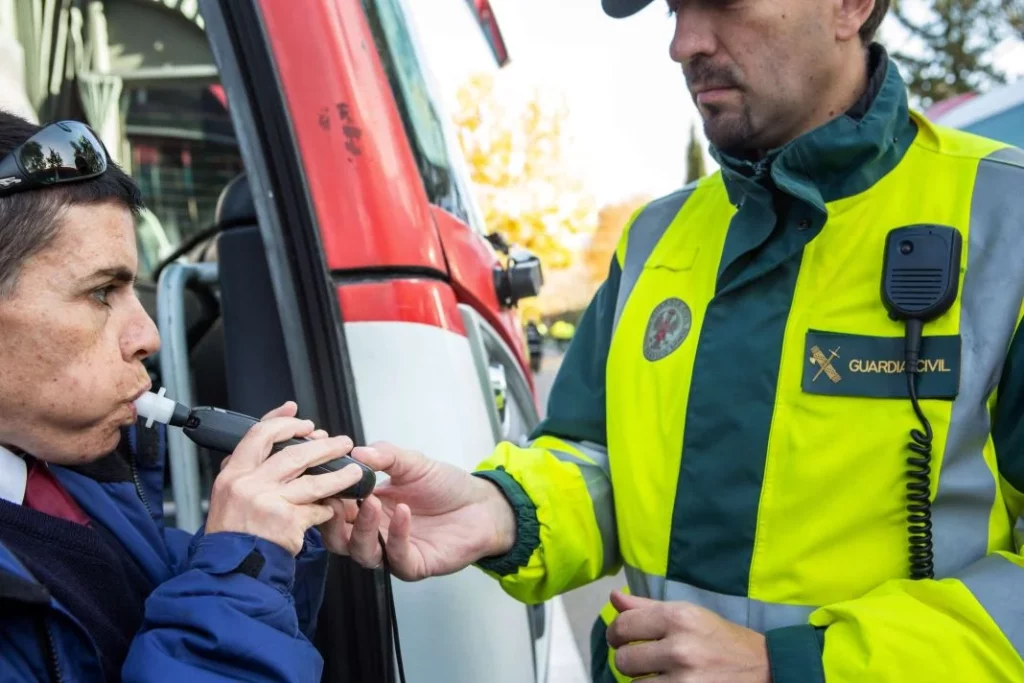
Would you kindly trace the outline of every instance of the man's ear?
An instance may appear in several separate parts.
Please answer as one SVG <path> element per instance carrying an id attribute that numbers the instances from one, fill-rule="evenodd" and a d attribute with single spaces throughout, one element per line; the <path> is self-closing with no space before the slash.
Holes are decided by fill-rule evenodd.
<path id="1" fill-rule="evenodd" d="M 860 30 L 871 14 L 876 4 L 876 0 L 836 0 L 836 8 L 837 12 L 835 26 L 837 40 L 845 42 L 857 38 Z"/>

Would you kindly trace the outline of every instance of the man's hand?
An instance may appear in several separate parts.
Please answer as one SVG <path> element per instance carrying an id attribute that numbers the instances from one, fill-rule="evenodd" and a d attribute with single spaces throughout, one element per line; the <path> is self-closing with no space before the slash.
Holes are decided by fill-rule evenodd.
<path id="1" fill-rule="evenodd" d="M 664 602 L 630 596 L 614 590 L 611 601 L 620 614 L 607 630 L 608 645 L 616 649 L 615 664 L 620 672 L 631 677 L 654 676 L 648 680 L 655 683 L 770 683 L 771 679 L 765 639 L 761 634 L 734 624 L 705 609 L 683 602 Z"/>
<path id="2" fill-rule="evenodd" d="M 390 481 L 378 485 L 360 509 L 350 500 L 328 500 L 335 511 L 335 518 L 321 528 L 325 543 L 332 552 L 351 555 L 363 567 L 376 567 L 381 563 L 382 553 L 378 539 L 378 531 L 384 534 L 391 572 L 399 579 L 410 581 L 456 572 L 485 557 L 508 552 L 515 539 L 515 520 L 511 507 L 496 486 L 455 466 L 430 460 L 416 452 L 404 450 L 382 442 L 369 447 L 353 449 L 352 457 L 390 476 Z"/>
<path id="3" fill-rule="evenodd" d="M 322 501 L 357 483 L 362 475 L 359 467 L 352 465 L 335 472 L 319 475 L 303 475 L 306 469 L 349 453 L 354 445 L 348 437 L 327 438 L 324 432 L 314 432 L 313 422 L 295 419 L 297 404 L 289 402 L 265 416 L 261 422 L 252 428 L 222 465 L 221 471 L 214 483 L 205 533 L 235 532 L 253 535 L 275 543 L 295 555 L 301 551 L 306 530 L 333 517 L 334 509 Z M 313 439 L 308 443 L 288 447 L 269 458 L 273 445 L 278 442 L 303 437 Z"/>

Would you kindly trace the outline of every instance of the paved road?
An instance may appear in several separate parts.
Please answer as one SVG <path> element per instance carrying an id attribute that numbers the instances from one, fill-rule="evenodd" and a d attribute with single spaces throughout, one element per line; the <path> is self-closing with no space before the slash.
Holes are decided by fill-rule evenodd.
<path id="1" fill-rule="evenodd" d="M 625 577 L 621 575 L 607 578 L 562 596 L 572 633 L 580 653 L 589 668 L 590 656 L 590 631 L 598 614 L 608 599 L 611 590 L 625 585 Z M 536 386 L 542 406 L 546 406 L 548 395 L 561 360 L 555 351 L 547 351 L 541 370 L 536 377 Z"/>

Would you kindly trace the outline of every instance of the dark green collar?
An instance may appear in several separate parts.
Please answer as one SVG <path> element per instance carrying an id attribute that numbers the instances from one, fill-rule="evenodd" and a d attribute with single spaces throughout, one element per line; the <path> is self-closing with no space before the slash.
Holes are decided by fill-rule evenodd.
<path id="1" fill-rule="evenodd" d="M 769 151 L 762 160 L 754 162 L 737 159 L 712 148 L 710 153 L 720 165 L 730 201 L 739 206 L 747 195 L 765 193 L 764 176 L 769 172 L 775 187 L 825 214 L 825 203 L 863 192 L 893 169 L 900 161 L 916 134 L 916 127 L 910 117 L 905 84 L 895 65 L 879 45 L 871 48 L 879 54 L 878 69 L 883 70 L 877 95 L 859 118 L 851 111 L 779 148 Z"/>

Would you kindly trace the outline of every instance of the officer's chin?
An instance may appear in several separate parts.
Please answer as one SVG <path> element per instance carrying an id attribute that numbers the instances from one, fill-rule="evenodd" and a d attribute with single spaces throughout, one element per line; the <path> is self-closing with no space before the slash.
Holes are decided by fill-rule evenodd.
<path id="1" fill-rule="evenodd" d="M 705 119 L 705 134 L 709 141 L 714 147 L 731 155 L 742 157 L 744 148 L 749 145 L 749 136 L 745 135 L 736 117 L 723 113 Z"/>

